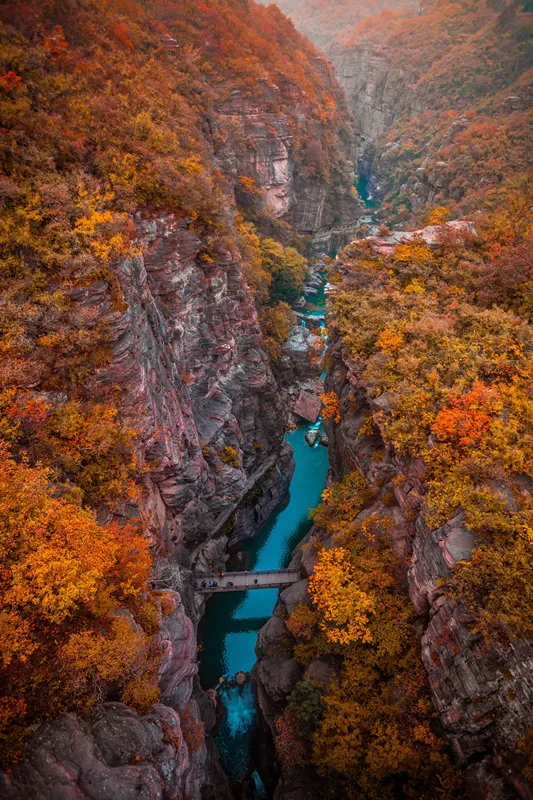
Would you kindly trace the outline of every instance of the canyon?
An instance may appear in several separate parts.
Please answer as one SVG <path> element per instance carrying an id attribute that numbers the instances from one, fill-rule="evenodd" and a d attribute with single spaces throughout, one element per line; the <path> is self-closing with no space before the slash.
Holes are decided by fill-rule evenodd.
<path id="1" fill-rule="evenodd" d="M 275 84 L 273 76 L 256 82 L 253 95 L 238 88 L 225 92 L 203 121 L 212 160 L 211 170 L 225 178 L 225 243 L 213 249 L 214 237 L 193 231 L 194 216 L 134 210 L 135 254 L 119 261 L 113 269 L 113 291 L 120 291 L 120 308 L 111 300 L 109 279 L 70 288 L 69 300 L 78 316 L 107 327 L 111 359 L 96 375 L 94 393 L 119 385 L 123 425 L 135 425 L 137 458 L 144 463 L 141 499 L 99 508 L 98 517 L 102 524 L 141 519 L 151 540 L 154 590 L 169 597 L 175 610 L 159 616 L 158 643 L 162 653 L 159 678 L 160 700 L 145 717 L 119 703 L 106 703 L 85 719 L 72 712 L 42 726 L 26 745 L 24 760 L 0 777 L 1 797 L 231 797 L 228 780 L 221 770 L 212 737 L 187 745 L 186 726 L 195 731 L 204 723 L 207 735 L 216 723 L 216 694 L 202 691 L 197 676 L 197 627 L 204 611 L 204 599 L 192 593 L 192 576 L 224 569 L 228 541 L 251 537 L 285 497 L 294 468 L 291 448 L 284 439 L 287 412 L 264 350 L 255 303 L 244 277 L 246 259 L 228 235 L 234 234 L 235 200 L 241 175 L 246 175 L 267 227 L 306 238 L 315 259 L 349 240 L 360 212 L 352 192 L 355 166 L 355 141 L 345 107 L 343 123 L 336 130 L 310 120 L 311 101 L 280 73 Z M 306 126 L 309 139 L 336 161 L 337 167 L 331 180 L 305 172 L 294 138 L 300 125 Z M 324 58 L 314 57 L 315 80 L 342 103 L 342 95 Z M 177 47 L 176 40 L 166 37 L 167 50 Z"/>
<path id="2" fill-rule="evenodd" d="M 68 403 L 115 397 L 121 426 L 135 431 L 136 495 L 92 504 L 99 525 L 123 527 L 140 522 L 150 542 L 152 599 L 157 620 L 149 627 L 159 652 L 158 701 L 142 711 L 121 700 L 117 680 L 97 703 L 78 704 L 44 721 L 28 719 L 24 755 L 0 772 L 0 795 L 8 800 L 52 798 L 227 800 L 254 794 L 249 781 L 235 783 L 222 768 L 215 738 L 225 718 L 219 692 L 199 680 L 201 622 L 206 612 L 205 596 L 193 592 L 193 579 L 225 570 L 229 555 L 266 527 L 289 493 L 295 460 L 286 433 L 301 386 L 320 394 L 319 367 L 308 364 L 312 336 L 298 325 L 282 344 L 280 361 L 269 359 L 260 322 L 265 303 L 254 289 L 260 239 L 269 238 L 305 254 L 318 276 L 327 269 L 331 292 L 324 394 L 338 404 L 338 417 L 323 410 L 329 453 L 329 490 L 354 472 L 364 478 L 369 497 L 352 524 L 378 518 L 396 560 L 431 698 L 435 736 L 459 771 L 466 796 L 504 800 L 533 798 L 519 743 L 527 737 L 533 715 L 533 648 L 528 637 L 507 636 L 488 643 L 475 628 L 476 614 L 446 589 L 457 563 L 470 561 L 479 542 L 461 507 L 436 528 L 427 516 L 427 474 L 423 459 L 401 453 L 388 436 L 396 397 L 376 391 L 361 362 L 350 353 L 335 297 L 369 290 L 368 262 L 390 257 L 414 241 L 430 262 L 442 236 L 478 235 L 474 225 L 423 228 L 419 217 L 444 204 L 455 216 L 479 210 L 479 188 L 495 191 L 492 173 L 526 169 L 531 107 L 523 29 L 531 14 L 483 7 L 483 35 L 498 56 L 504 48 L 494 31 L 503 22 L 516 46 L 515 66 L 504 56 L 493 87 L 478 79 L 477 21 L 470 16 L 459 46 L 453 36 L 465 9 L 453 10 L 441 61 L 433 53 L 442 20 L 434 2 L 418 17 L 413 9 L 389 11 L 365 27 L 365 17 L 382 10 L 382 4 L 338 20 L 326 34 L 305 3 L 280 4 L 298 22 L 309 15 L 308 33 L 326 54 L 316 51 L 275 8 L 246 3 L 188 3 L 151 12 L 125 4 L 115 21 L 97 5 L 77 8 L 92 44 L 99 21 L 108 32 L 89 54 L 73 18 L 43 9 L 39 68 L 46 77 L 36 96 L 58 72 L 57 97 L 63 97 L 66 73 L 85 83 L 105 74 L 113 101 L 91 87 L 77 111 L 87 128 L 78 141 L 69 125 L 59 132 L 57 113 L 43 127 L 71 140 L 65 153 L 56 141 L 45 159 L 31 127 L 24 134 L 36 173 L 47 159 L 57 165 L 51 179 L 46 167 L 34 193 L 57 212 L 80 184 L 76 209 L 62 215 L 79 237 L 87 230 L 88 253 L 69 243 L 80 278 L 66 256 L 27 287 L 18 273 L 9 274 L 11 296 L 46 309 L 20 314 L 35 328 L 7 332 L 6 353 L 18 335 L 24 346 L 13 355 L 16 392 L 60 411 Z M 270 796 L 282 800 L 335 796 L 337 784 L 309 763 L 288 765 L 275 750 L 279 723 L 296 687 L 307 679 L 327 694 L 340 678 L 338 650 L 301 662 L 294 654 L 300 640 L 289 623 L 296 610 L 313 606 L 310 586 L 321 552 L 336 548 L 336 537 L 317 521 L 295 550 L 290 566 L 300 571 L 301 580 L 281 592 L 273 613 L 258 635 L 252 678 L 258 709 L 254 762 Z M 85 383 L 48 384 L 33 367 L 62 328 L 105 332 L 105 355 Z M 135 132 L 131 143 L 105 153 L 106 123 L 120 127 L 118 105 L 125 102 L 112 82 L 135 97 Z M 401 230 L 365 237 L 359 222 L 366 212 L 362 200 L 380 201 L 379 220 L 417 226 L 420 237 Z M 36 67 L 19 53 L 32 39 L 35 21 L 27 8 L 28 20 L 3 31 L 17 44 L 16 68 L 30 86 Z M 425 28 L 433 33 L 418 63 L 411 63 L 394 39 Z M 463 76 L 466 94 L 451 99 L 449 64 L 459 57 L 456 46 L 475 53 Z M 116 242 L 121 223 L 132 241 L 104 267 L 93 265 L 106 238 Z M 6 90 L 15 131 L 30 110 L 15 83 Z M 3 189 L 8 205 L 22 196 L 26 166 L 13 170 Z M 158 84 L 168 80 L 147 113 L 142 79 Z M 22 461 L 32 457 L 32 432 L 14 441 Z M 140 634 L 144 627 L 127 607 L 112 611 Z M 497 488 L 512 513 L 516 486 L 502 481 Z M 54 482 L 58 496 L 76 483 L 68 471 Z M 423 297 L 426 285 L 414 276 L 406 294 Z M 164 182 L 179 161 L 176 197 Z M 475 129 L 472 107 L 493 127 Z M 80 179 L 81 165 L 94 161 L 94 171 Z M 523 473 L 520 487 L 529 496 L 532 481 Z M 31 365 L 20 379 L 20 351 Z M 358 177 L 368 190 L 358 198 L 354 186 Z M 34 246 L 28 235 L 19 248 L 26 254 Z M 156 124 L 167 112 L 172 122 L 159 130 Z M 71 62 L 65 54 L 69 48 L 84 55 Z M 100 128 L 93 135 L 88 107 Z M 351 256 L 351 241 L 365 250 Z M 63 102 L 74 107 L 73 93 Z"/>

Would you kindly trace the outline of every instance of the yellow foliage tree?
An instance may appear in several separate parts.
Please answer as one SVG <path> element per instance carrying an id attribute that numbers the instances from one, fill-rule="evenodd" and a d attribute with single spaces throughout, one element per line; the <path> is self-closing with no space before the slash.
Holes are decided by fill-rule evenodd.
<path id="1" fill-rule="evenodd" d="M 341 644 L 359 640 L 367 643 L 372 641 L 372 636 L 368 626 L 370 616 L 375 612 L 375 600 L 366 592 L 360 590 L 354 578 L 354 570 L 348 555 L 342 547 L 320 551 L 313 574 L 309 580 L 309 591 L 320 617 L 319 625 L 324 631 L 329 641 Z"/>

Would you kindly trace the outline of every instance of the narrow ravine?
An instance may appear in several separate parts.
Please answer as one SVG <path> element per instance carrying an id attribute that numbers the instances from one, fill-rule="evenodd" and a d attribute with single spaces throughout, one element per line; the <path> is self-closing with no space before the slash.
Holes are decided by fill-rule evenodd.
<path id="1" fill-rule="evenodd" d="M 309 509 L 317 505 L 324 487 L 328 468 L 328 449 L 318 443 L 311 449 L 304 440 L 307 431 L 320 426 L 320 421 L 313 425 L 303 425 L 286 437 L 294 449 L 295 470 L 287 500 L 276 511 L 255 538 L 245 543 L 241 549 L 246 569 L 284 568 L 289 564 L 292 551 L 310 529 Z M 238 671 L 250 672 L 255 662 L 255 647 L 258 631 L 271 615 L 277 599 L 278 589 L 266 589 L 240 593 L 216 594 L 208 602 L 201 629 L 202 652 L 200 666 L 200 677 L 204 688 L 209 689 L 217 685 L 220 677 L 230 678 Z M 234 781 L 242 780 L 250 770 L 249 755 L 256 716 L 253 684 L 249 682 L 242 687 L 222 688 L 220 694 L 226 713 L 216 740 L 224 768 Z M 262 797 L 260 780 L 256 777 L 256 797 Z"/>

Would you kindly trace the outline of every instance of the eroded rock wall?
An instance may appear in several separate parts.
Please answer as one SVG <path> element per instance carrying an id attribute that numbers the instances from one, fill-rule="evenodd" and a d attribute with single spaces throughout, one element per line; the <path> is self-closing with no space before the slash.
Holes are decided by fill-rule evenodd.
<path id="1" fill-rule="evenodd" d="M 317 254 L 327 252 L 350 237 L 360 210 L 352 194 L 355 152 L 350 120 L 339 132 L 318 124 L 314 134 L 317 143 L 331 136 L 339 145 L 332 177 L 301 173 L 292 129 L 294 113 L 304 121 L 310 105 L 295 87 L 293 108 L 287 109 L 273 81 L 259 82 L 252 98 L 237 90 L 205 119 L 206 146 L 227 183 L 226 238 L 203 238 L 194 231 L 194 220 L 170 213 L 162 215 L 134 214 L 137 255 L 114 266 L 114 287 L 104 280 L 69 292 L 73 300 L 85 308 L 95 324 L 104 320 L 111 333 L 112 363 L 100 372 L 101 385 L 120 389 L 125 422 L 138 432 L 138 455 L 145 465 L 141 498 L 112 513 L 127 518 L 143 517 L 152 541 L 154 587 L 175 595 L 176 611 L 161 620 L 162 661 L 160 675 L 161 703 L 142 716 L 120 703 L 108 703 L 87 718 L 71 713 L 40 727 L 28 743 L 25 758 L 2 778 L 2 797 L 111 799 L 128 797 L 223 800 L 232 794 L 210 734 L 216 723 L 216 697 L 199 689 L 196 630 L 206 599 L 192 592 L 192 577 L 223 569 L 228 546 L 254 534 L 286 494 L 294 466 L 291 447 L 284 441 L 286 409 L 265 353 L 253 298 L 243 276 L 243 259 L 234 242 L 235 196 L 240 175 L 253 176 L 262 207 L 273 221 L 274 232 L 305 234 Z M 195 748 L 183 738 L 184 719 L 203 720 L 208 736 Z M 338 98 L 341 94 L 324 59 L 317 58 Z M 103 507 L 98 513 L 103 522 L 112 515 Z"/>
<path id="2" fill-rule="evenodd" d="M 220 530 L 238 504 L 257 481 L 266 483 L 272 501 L 280 500 L 286 490 L 291 471 L 290 458 L 282 459 L 282 468 L 267 476 L 282 451 L 284 410 L 262 343 L 255 307 L 242 275 L 240 256 L 235 250 L 209 259 L 202 258 L 203 243 L 189 228 L 188 221 L 168 217 L 140 223 L 139 244 L 144 255 L 122 264 L 119 277 L 129 307 L 115 320 L 114 362 L 101 378 L 127 388 L 124 404 L 141 427 L 142 450 L 150 469 L 146 478 L 149 499 L 143 509 L 152 517 L 157 569 L 167 555 L 178 560 L 184 569 L 221 567 L 228 531 Z M 257 518 L 255 527 L 264 520 Z"/>
<path id="3" fill-rule="evenodd" d="M 271 232 L 278 237 L 291 231 L 308 238 L 315 255 L 329 254 L 348 241 L 362 212 L 352 193 L 357 167 L 356 137 L 350 112 L 327 59 L 318 55 L 314 60 L 315 69 L 331 92 L 339 112 L 339 122 L 333 131 L 329 122 L 312 119 L 310 101 L 300 92 L 285 85 L 283 94 L 292 96 L 291 103 L 282 107 L 282 94 L 279 86 L 272 80 L 260 80 L 252 97 L 234 89 L 225 102 L 221 103 L 213 121 L 216 157 L 223 173 L 231 179 L 237 194 L 242 190 L 241 177 L 252 178 L 255 183 L 255 201 L 261 211 L 263 227 L 271 220 Z M 297 124 L 305 128 L 307 140 L 305 154 L 295 131 Z M 285 80 L 280 74 L 277 79 L 280 83 Z"/>
<path id="4" fill-rule="evenodd" d="M 114 702 L 105 703 L 82 717 L 75 713 L 68 713 L 40 727 L 28 743 L 23 760 L 7 773 L 0 771 L 0 796 L 6 800 L 55 800 L 93 798 L 100 800 L 129 800 L 135 798 L 146 800 L 162 800 L 166 798 L 204 798 L 208 800 L 230 800 L 233 796 L 224 773 L 218 763 L 218 755 L 209 734 L 205 740 L 194 735 L 203 720 L 208 734 L 216 722 L 216 699 L 211 691 L 200 695 L 193 690 L 196 670 L 196 633 L 177 592 L 168 592 L 175 609 L 161 620 L 160 638 L 163 654 L 161 669 L 161 702 L 142 715 L 122 703 Z"/>
<path id="5" fill-rule="evenodd" d="M 162 659 L 160 677 L 161 703 L 142 718 L 122 704 L 105 705 L 92 722 L 71 713 L 44 727 L 30 741 L 24 761 L 14 771 L 5 796 L 22 797 L 29 782 L 35 788 L 35 797 L 200 797 L 203 786 L 216 785 L 214 797 L 224 798 L 229 791 L 211 741 L 190 752 L 182 742 L 180 712 L 197 719 L 202 714 L 208 730 L 215 722 L 214 703 L 198 690 L 196 626 L 204 604 L 192 596 L 191 572 L 221 569 L 228 539 L 237 524 L 242 534 L 252 535 L 286 493 L 293 467 L 292 454 L 283 441 L 285 412 L 261 340 L 255 305 L 242 276 L 239 252 L 227 252 L 214 259 L 201 259 L 202 242 L 189 230 L 188 221 L 168 216 L 153 220 L 137 220 L 139 256 L 120 265 L 116 273 L 126 302 L 123 312 L 113 312 L 107 305 L 107 287 L 104 282 L 75 292 L 76 301 L 107 316 L 113 332 L 113 361 L 101 374 L 101 382 L 122 387 L 124 408 L 139 433 L 139 453 L 147 465 L 142 496 L 137 504 L 123 507 L 124 517 L 140 515 L 147 521 L 153 544 L 155 586 L 175 593 L 176 611 L 161 620 Z M 236 509 L 251 489 L 262 496 L 252 514 Z"/>
<path id="6" fill-rule="evenodd" d="M 397 504 L 391 511 L 397 520 L 392 532 L 397 551 L 402 552 L 408 567 L 407 584 L 410 597 L 422 627 L 421 656 L 428 675 L 433 701 L 457 762 L 465 771 L 473 797 L 511 798 L 532 796 L 531 787 L 525 786 L 512 753 L 521 737 L 525 735 L 533 717 L 533 646 L 531 642 L 509 642 L 506 646 L 489 644 L 471 630 L 472 615 L 462 603 L 451 600 L 439 584 L 450 576 L 450 570 L 458 560 L 471 557 L 474 541 L 460 514 L 435 531 L 431 531 L 425 522 L 423 510 L 424 468 L 420 461 L 406 461 L 384 450 L 379 434 L 372 437 L 357 435 L 366 415 L 372 412 L 375 426 L 379 430 L 378 412 L 383 411 L 386 398 L 369 399 L 338 343 L 334 346 L 335 364 L 326 381 L 327 390 L 336 392 L 340 398 L 343 421 L 329 431 L 334 473 L 337 477 L 354 468 L 361 470 L 372 486 L 381 486 L 393 488 Z M 402 482 L 381 483 L 395 476 L 403 476 Z M 379 458 L 370 458 L 372 452 L 381 454 Z"/>

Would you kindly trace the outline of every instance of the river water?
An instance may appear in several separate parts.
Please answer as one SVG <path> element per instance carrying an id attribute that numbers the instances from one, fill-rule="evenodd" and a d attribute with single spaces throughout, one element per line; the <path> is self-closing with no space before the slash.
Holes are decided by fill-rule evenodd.
<path id="1" fill-rule="evenodd" d="M 315 425 L 304 425 L 285 437 L 294 448 L 295 470 L 287 500 L 276 510 L 254 539 L 248 540 L 241 549 L 247 557 L 247 570 L 286 568 L 291 560 L 292 551 L 310 529 L 309 509 L 318 504 L 325 484 L 328 468 L 328 449 L 319 444 L 310 449 L 303 437 L 308 430 L 319 426 L 319 422 Z M 238 671 L 250 671 L 255 662 L 255 646 L 258 632 L 271 615 L 278 596 L 278 589 L 257 590 L 215 594 L 208 602 L 201 628 L 201 641 L 203 648 L 200 663 L 200 678 L 204 688 L 214 688 L 220 676 L 231 677 Z M 253 686 L 249 681 L 244 686 L 221 690 L 220 694 L 227 713 L 216 740 L 224 768 L 235 781 L 242 780 L 250 769 L 249 756 L 256 716 L 256 710 Z M 259 777 L 255 773 L 256 797 L 265 797 Z"/>
<path id="2" fill-rule="evenodd" d="M 273 514 L 257 535 L 242 546 L 247 570 L 286 568 L 290 562 L 292 551 L 310 529 L 309 509 L 318 505 L 325 484 L 328 468 L 328 449 L 319 444 L 310 449 L 304 438 L 307 431 L 320 426 L 320 420 L 314 425 L 306 424 L 286 436 L 294 450 L 295 470 L 287 499 Z M 200 662 L 200 678 L 204 689 L 216 687 L 220 677 L 232 677 L 239 671 L 250 672 L 256 660 L 255 649 L 258 632 L 271 615 L 278 597 L 277 588 L 215 595 L 208 601 L 200 632 L 203 649 Z M 224 768 L 234 781 L 241 781 L 253 770 L 250 755 L 257 712 L 253 684 L 248 682 L 243 686 L 220 689 L 220 695 L 226 714 L 216 738 L 217 745 Z M 358 185 L 359 195 L 367 210 L 367 214 L 360 221 L 371 235 L 377 231 L 377 222 L 374 214 L 377 204 L 369 197 L 366 181 L 361 179 Z M 309 297 L 305 309 L 309 317 L 323 315 L 326 308 L 325 277 L 317 294 Z M 253 771 L 256 799 L 265 798 L 266 794 L 258 773 Z"/>

